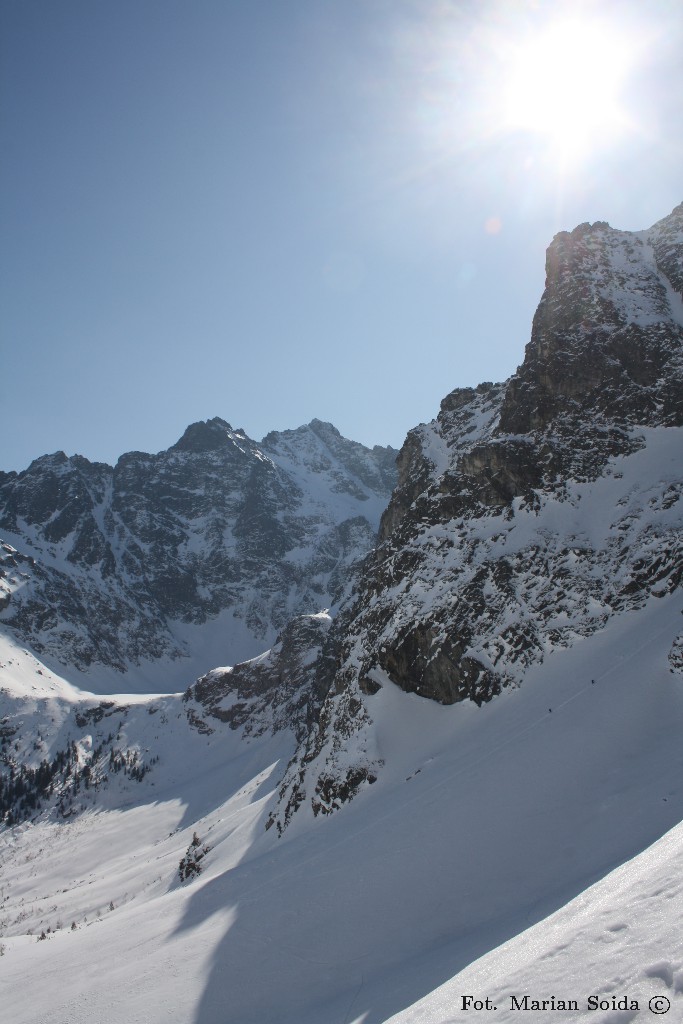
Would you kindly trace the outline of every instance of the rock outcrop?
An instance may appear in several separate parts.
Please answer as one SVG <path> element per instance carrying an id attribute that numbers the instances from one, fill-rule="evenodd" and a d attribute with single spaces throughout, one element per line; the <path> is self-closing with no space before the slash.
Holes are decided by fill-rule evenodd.
<path id="1" fill-rule="evenodd" d="M 327 636 L 332 620 L 327 611 L 315 614 L 300 616 L 290 621 L 277 638 L 272 648 L 254 659 L 224 668 L 216 668 L 195 681 L 184 694 L 185 711 L 190 725 L 204 733 L 210 733 L 221 724 L 227 724 L 232 730 L 240 729 L 245 736 L 257 736 L 291 729 L 299 742 L 303 741 L 318 718 L 320 708 L 329 689 L 336 662 L 328 649 Z"/>

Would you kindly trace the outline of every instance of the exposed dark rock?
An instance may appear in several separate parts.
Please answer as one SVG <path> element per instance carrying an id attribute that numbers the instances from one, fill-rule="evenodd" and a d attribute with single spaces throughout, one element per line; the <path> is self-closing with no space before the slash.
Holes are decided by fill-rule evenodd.
<path id="1" fill-rule="evenodd" d="M 327 639 L 331 619 L 327 613 L 296 617 L 288 623 L 271 650 L 256 658 L 226 669 L 216 669 L 197 680 L 185 693 L 186 713 L 191 725 L 201 731 L 210 732 L 213 727 L 211 721 L 226 723 L 233 729 L 242 729 L 246 736 L 291 729 L 299 742 L 305 737 L 317 718 L 324 698 L 329 689 L 336 666 L 335 650 Z"/>
<path id="2" fill-rule="evenodd" d="M 578 423 L 602 415 L 614 426 L 658 423 L 671 425 L 683 423 L 681 397 L 665 385 L 668 379 L 680 379 L 682 327 L 672 308 L 670 292 L 681 289 L 681 233 L 683 229 L 683 206 L 679 206 L 672 214 L 649 231 L 638 234 L 617 231 L 601 222 L 558 234 L 549 248 L 546 264 L 546 288 L 534 318 L 531 337 L 523 364 L 509 383 L 501 411 L 499 430 L 510 434 L 542 430 L 565 414 Z"/>

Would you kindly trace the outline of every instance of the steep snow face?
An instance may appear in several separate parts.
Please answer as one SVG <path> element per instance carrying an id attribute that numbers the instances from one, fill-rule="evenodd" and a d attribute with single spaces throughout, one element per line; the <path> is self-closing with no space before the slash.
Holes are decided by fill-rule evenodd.
<path id="1" fill-rule="evenodd" d="M 348 585 L 351 564 L 373 546 L 380 515 L 388 500 L 395 475 L 395 451 L 348 442 L 330 425 L 316 421 L 298 430 L 269 435 L 261 446 L 220 419 L 191 425 L 174 447 L 157 455 L 128 453 L 112 468 L 60 453 L 38 459 L 22 474 L 0 474 L 0 525 L 5 541 L 0 568 L 0 621 L 47 659 L 89 674 L 86 686 L 104 691 L 112 686 L 112 673 L 137 667 L 142 685 L 168 690 L 181 687 L 212 664 L 241 661 L 262 651 L 291 616 L 335 605 Z"/>
<path id="2" fill-rule="evenodd" d="M 680 939 L 680 923 L 668 909 L 683 905 L 683 825 L 678 825 L 652 846 L 585 891 L 553 915 L 484 956 L 412 1006 L 393 1015 L 385 1024 L 438 1024 L 457 1019 L 456 1013 L 474 1010 L 475 1001 L 482 1003 L 488 998 L 499 1024 L 518 1024 L 520 1009 L 535 1013 L 532 1019 L 552 1022 L 567 1018 L 576 1024 L 598 1021 L 605 1024 L 647 1019 L 655 1013 L 666 1014 L 673 1020 L 683 1018 L 683 952 Z"/>
<path id="3" fill-rule="evenodd" d="M 548 279 L 522 367 L 507 383 L 455 391 L 444 400 L 437 420 L 411 431 L 398 460 L 399 482 L 380 526 L 380 544 L 364 563 L 360 587 L 336 626 L 340 665 L 318 723 L 288 770 L 281 808 L 274 818 L 282 830 L 303 802 L 320 812 L 332 810 L 378 776 L 381 767 L 373 739 L 372 693 L 389 680 L 405 690 L 447 704 L 468 698 L 479 704 L 521 681 L 531 665 L 603 628 L 614 614 L 679 590 L 683 577 L 683 469 L 683 341 L 675 267 L 683 262 L 683 206 L 651 230 L 635 236 L 597 223 L 557 237 L 548 251 Z M 680 658 L 679 646 L 673 645 L 671 664 Z"/>

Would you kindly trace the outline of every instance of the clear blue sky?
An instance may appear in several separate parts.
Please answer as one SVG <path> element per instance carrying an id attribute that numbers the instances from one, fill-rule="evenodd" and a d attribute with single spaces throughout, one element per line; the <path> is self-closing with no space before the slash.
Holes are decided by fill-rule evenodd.
<path id="1" fill-rule="evenodd" d="M 603 219 L 622 229 L 644 229 L 683 200 L 683 9 L 679 2 L 448 2 L 448 0 L 0 0 L 0 469 L 24 469 L 39 454 L 61 450 L 112 463 L 125 450 L 157 451 L 175 442 L 189 422 L 219 415 L 256 437 L 318 418 L 332 421 L 349 438 L 400 447 L 408 428 L 437 414 L 440 399 L 454 387 L 505 378 L 520 364 L 544 281 L 544 251 L 556 231 Z M 572 122 L 567 93 L 551 94 L 560 79 L 581 82 L 604 59 L 573 45 L 539 72 L 533 95 L 548 101 L 546 109 L 529 100 L 519 69 L 535 64 L 533 42 L 556 24 L 579 17 L 582 37 L 594 36 L 604 57 L 607 79 L 590 84 L 599 116 L 584 137 Z M 613 89 L 615 109 L 602 111 L 599 97 Z M 524 95 L 513 112 L 505 105 L 510 95 Z"/>

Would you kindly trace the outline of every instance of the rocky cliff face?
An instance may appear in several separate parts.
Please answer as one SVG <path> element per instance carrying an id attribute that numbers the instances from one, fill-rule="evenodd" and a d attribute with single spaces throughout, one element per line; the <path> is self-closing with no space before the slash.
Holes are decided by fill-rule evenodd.
<path id="1" fill-rule="evenodd" d="M 304 740 L 315 723 L 334 674 L 335 663 L 327 642 L 332 619 L 327 612 L 297 617 L 290 621 L 278 636 L 272 648 L 263 654 L 246 662 L 224 668 L 216 668 L 198 679 L 184 694 L 186 716 L 191 726 L 203 733 L 210 733 L 224 724 L 248 737 L 291 730 L 299 743 Z"/>
<path id="2" fill-rule="evenodd" d="M 444 704 L 467 699 L 480 704 L 523 679 L 525 668 L 602 627 L 612 615 L 663 597 L 680 587 L 683 575 L 683 464 L 683 204 L 651 230 L 635 233 L 618 231 L 601 222 L 558 235 L 548 249 L 546 285 L 522 364 L 510 381 L 454 391 L 443 402 L 437 419 L 410 432 L 398 459 L 399 482 L 381 522 L 379 546 L 364 562 L 360 587 L 335 626 L 339 664 L 318 720 L 289 766 L 272 819 L 281 831 L 304 802 L 316 813 L 331 811 L 382 770 L 373 722 L 373 694 L 390 683 Z M 673 669 L 680 660 L 680 642 L 669 656 Z"/>
<path id="3" fill-rule="evenodd" d="M 558 420 L 616 425 L 647 423 L 680 424 L 683 416 L 683 401 L 679 386 L 681 370 L 680 331 L 683 294 L 681 283 L 681 231 L 683 207 L 679 208 L 648 231 L 635 234 L 613 230 L 606 224 L 582 225 L 570 233 L 559 233 L 548 250 L 546 288 L 534 318 L 531 337 L 522 366 L 508 386 L 499 424 L 499 432 L 522 433 L 543 430 L 551 424 L 556 431 Z"/>
<path id="4" fill-rule="evenodd" d="M 262 651 L 293 615 L 315 612 L 341 600 L 352 563 L 374 545 L 379 518 L 395 481 L 395 450 L 376 447 L 372 450 L 343 438 L 333 426 L 317 420 L 296 430 L 269 434 L 260 445 L 219 418 L 191 425 L 176 445 L 157 455 L 129 452 L 112 467 L 59 453 L 38 459 L 23 473 L 0 474 L 0 527 L 5 543 L 0 562 L 0 621 L 37 652 L 81 669 L 101 665 L 124 671 L 147 660 L 183 658 L 213 644 L 226 661 L 238 661 Z M 185 683 L 198 670 L 180 661 L 176 680 L 169 668 L 166 688 Z"/>

